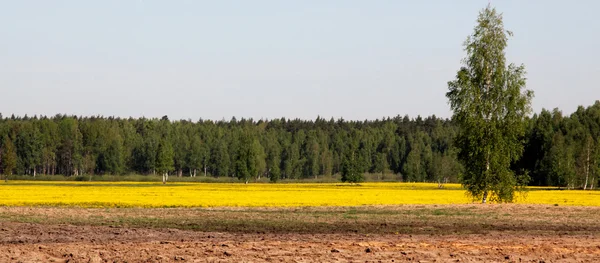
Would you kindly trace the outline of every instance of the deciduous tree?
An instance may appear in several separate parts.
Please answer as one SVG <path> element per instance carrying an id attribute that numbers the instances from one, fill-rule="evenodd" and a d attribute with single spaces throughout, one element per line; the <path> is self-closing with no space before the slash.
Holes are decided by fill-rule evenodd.
<path id="1" fill-rule="evenodd" d="M 448 82 L 449 90 L 447 96 L 454 114 L 453 119 L 461 129 L 455 141 L 459 150 L 458 157 L 466 169 L 461 179 L 463 185 L 474 198 L 479 198 L 484 203 L 489 199 L 500 202 L 513 202 L 515 187 L 526 183 L 510 169 L 511 164 L 521 157 L 523 149 L 522 139 L 526 128 L 524 119 L 530 111 L 530 103 L 534 93 L 526 88 L 525 67 L 512 64 L 506 65 L 505 50 L 511 32 L 504 29 L 502 17 L 493 7 L 489 6 L 480 12 L 473 34 L 467 38 L 464 44 L 467 55 L 463 62 L 463 66 L 458 72 L 455 80 Z"/>
<path id="2" fill-rule="evenodd" d="M 6 182 L 8 180 L 8 176 L 13 174 L 13 172 L 17 165 L 17 155 L 15 147 L 12 141 L 8 136 L 4 136 L 4 140 L 2 146 L 0 150 L 0 164 L 3 172 L 5 176 L 4 178 Z"/>

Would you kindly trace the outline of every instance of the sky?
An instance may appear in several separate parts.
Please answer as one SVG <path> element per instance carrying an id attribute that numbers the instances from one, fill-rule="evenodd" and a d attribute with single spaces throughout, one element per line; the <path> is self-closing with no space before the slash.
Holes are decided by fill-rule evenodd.
<path id="1" fill-rule="evenodd" d="M 448 81 L 453 80 L 465 54 L 462 45 L 467 36 L 471 34 L 479 11 L 488 5 L 488 0 L 467 1 L 327 0 L 281 1 L 277 0 L 169 1 L 134 0 L 62 1 L 0 0 L 0 112 L 4 115 L 93 115 L 152 118 L 168 115 L 170 119 L 199 119 L 228 120 L 232 117 L 261 119 L 286 118 L 314 119 L 318 117 L 354 120 L 373 119 L 398 115 L 451 117 L 451 112 L 445 96 Z M 505 28 L 514 32 L 506 50 L 508 62 L 525 65 L 528 73 L 527 88 L 534 91 L 533 110 L 560 108 L 567 115 L 580 105 L 587 106 L 600 98 L 600 21 L 597 17 L 600 1 L 496 0 L 490 3 L 504 14 Z"/>

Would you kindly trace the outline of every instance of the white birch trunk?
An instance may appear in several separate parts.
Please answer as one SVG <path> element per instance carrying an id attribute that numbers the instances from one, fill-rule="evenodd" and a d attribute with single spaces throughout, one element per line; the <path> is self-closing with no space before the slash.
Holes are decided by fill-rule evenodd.
<path id="1" fill-rule="evenodd" d="M 587 155 L 586 160 L 586 175 L 585 179 L 584 190 L 588 189 L 587 188 L 589 175 L 590 163 L 590 143 L 588 139 Z"/>

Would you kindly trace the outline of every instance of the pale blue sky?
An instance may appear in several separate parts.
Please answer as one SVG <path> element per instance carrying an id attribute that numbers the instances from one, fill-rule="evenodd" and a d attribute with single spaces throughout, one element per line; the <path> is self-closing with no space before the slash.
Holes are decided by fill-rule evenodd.
<path id="1" fill-rule="evenodd" d="M 266 1 L 152 1 L 148 0 L 56 1 L 6 1 L 0 1 L 0 113 L 53 115 L 57 113 L 134 117 L 159 117 L 167 114 L 172 119 L 229 119 L 233 116 L 259 119 L 280 117 L 313 119 L 318 116 L 351 119 L 372 119 L 399 114 L 451 116 L 445 95 L 447 81 L 453 79 L 463 57 L 462 43 L 472 31 L 478 13 L 489 1 L 363 1 L 340 0 Z M 600 98 L 600 21 L 597 17 L 600 1 L 497 1 L 491 1 L 504 16 L 506 28 L 515 32 L 507 50 L 509 62 L 525 63 L 528 73 L 528 88 L 535 91 L 534 110 L 558 107 L 566 113 L 574 111 L 578 105 L 589 105 Z"/>

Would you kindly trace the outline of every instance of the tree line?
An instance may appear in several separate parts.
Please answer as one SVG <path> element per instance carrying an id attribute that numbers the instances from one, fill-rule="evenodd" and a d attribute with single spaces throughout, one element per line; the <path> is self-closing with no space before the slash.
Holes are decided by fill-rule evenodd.
<path id="1" fill-rule="evenodd" d="M 459 128 L 453 121 L 434 116 L 411 118 L 407 116 L 363 121 L 351 121 L 318 118 L 314 120 L 287 119 L 261 120 L 246 119 L 225 121 L 199 120 L 195 122 L 187 120 L 171 121 L 167 117 L 150 119 L 145 118 L 85 117 L 58 115 L 51 117 L 42 116 L 4 117 L 0 116 L 0 171 L 6 175 L 14 174 L 35 176 L 39 174 L 75 176 L 112 174 L 116 175 L 139 174 L 150 175 L 236 177 L 243 181 L 265 177 L 271 180 L 329 177 L 338 174 L 360 177 L 347 179 L 360 181 L 363 173 L 379 174 L 381 178 L 392 174 L 403 181 L 428 182 L 457 182 L 464 170 L 457 157 L 457 150 L 454 145 Z M 600 101 L 591 106 L 581 107 L 569 116 L 563 116 L 559 110 L 549 111 L 545 110 L 527 119 L 527 132 L 522 140 L 525 146 L 522 157 L 510 165 L 514 171 L 527 172 L 530 178 L 529 185 L 547 185 L 574 188 L 591 188 L 596 187 L 600 170 Z"/>
<path id="2" fill-rule="evenodd" d="M 557 108 L 552 111 L 544 110 L 539 114 L 534 116 L 528 123 L 527 136 L 523 156 L 514 166 L 518 169 L 529 171 L 531 179 L 530 185 L 546 185 L 561 186 L 572 188 L 592 189 L 597 186 L 600 170 L 600 102 L 596 101 L 592 106 L 585 108 L 581 106 L 569 116 L 564 116 Z"/>
<path id="3" fill-rule="evenodd" d="M 4 174 L 19 174 L 35 176 L 36 174 L 77 176 L 86 174 L 169 174 L 179 176 L 194 176 L 237 177 L 246 181 L 255 178 L 267 177 L 271 180 L 313 178 L 340 174 L 344 171 L 351 173 L 402 174 L 403 180 L 414 181 L 455 180 L 460 171 L 451 142 L 455 129 L 448 120 L 432 117 L 411 119 L 407 116 L 371 121 L 350 121 L 318 118 L 314 121 L 279 119 L 265 121 L 248 119 L 221 121 L 201 120 L 194 122 L 188 120 L 170 121 L 165 115 L 162 119 L 98 117 L 84 117 L 57 115 L 53 117 L 20 117 L 0 118 L 0 166 Z"/>

